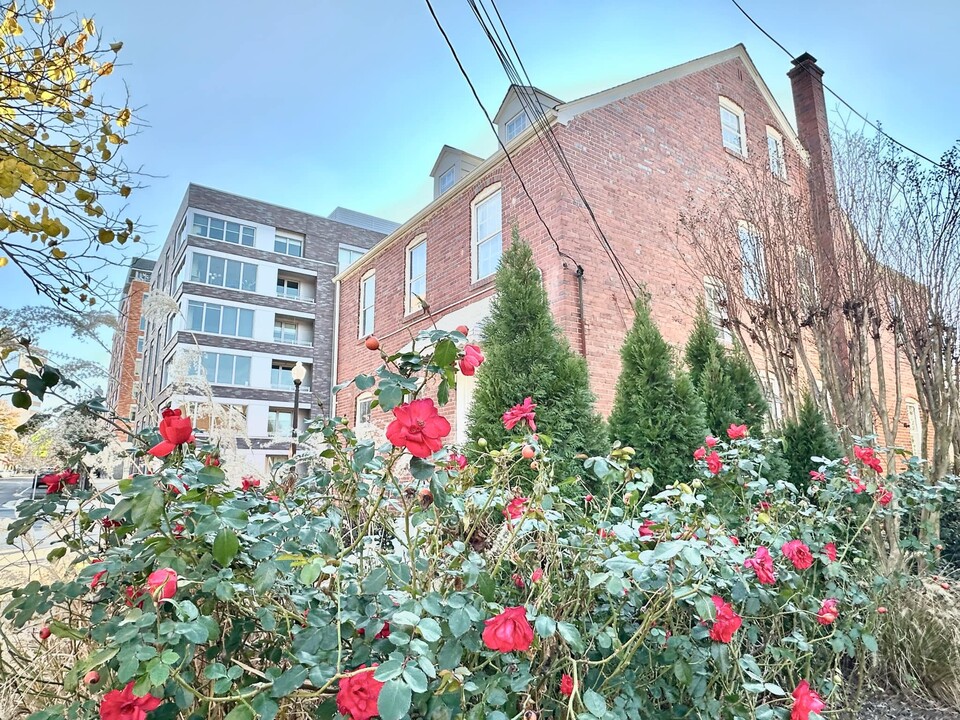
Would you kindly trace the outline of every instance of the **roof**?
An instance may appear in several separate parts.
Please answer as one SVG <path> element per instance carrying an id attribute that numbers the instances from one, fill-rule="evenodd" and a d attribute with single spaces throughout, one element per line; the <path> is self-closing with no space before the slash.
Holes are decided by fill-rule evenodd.
<path id="1" fill-rule="evenodd" d="M 578 115 L 607 105 L 665 83 L 675 81 L 686 76 L 735 59 L 741 60 L 780 125 L 785 137 L 789 138 L 802 157 L 808 156 L 794 128 L 783 111 L 779 106 L 749 55 L 744 45 L 740 43 L 732 47 L 634 80 L 584 97 L 557 107 L 558 121 L 562 124 L 566 124 Z"/>
<path id="2" fill-rule="evenodd" d="M 500 106 L 497 112 L 494 116 L 494 122 L 500 125 L 500 118 L 508 104 L 512 96 L 522 91 L 527 95 L 534 94 L 540 101 L 541 106 L 547 108 L 555 108 L 563 103 L 560 99 L 533 86 L 512 84 L 508 89 Z"/>
<path id="3" fill-rule="evenodd" d="M 442 148 L 430 173 L 430 177 L 435 177 L 439 169 L 441 162 L 446 155 L 453 153 L 471 158 L 477 160 L 479 165 L 485 159 L 446 144 Z"/>

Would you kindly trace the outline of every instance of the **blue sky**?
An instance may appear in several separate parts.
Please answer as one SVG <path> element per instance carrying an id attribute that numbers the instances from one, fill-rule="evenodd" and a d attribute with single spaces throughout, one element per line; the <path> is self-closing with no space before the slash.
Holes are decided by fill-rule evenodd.
<path id="1" fill-rule="evenodd" d="M 328 214 L 337 204 L 401 222 L 433 197 L 429 170 L 444 142 L 485 157 L 497 144 L 422 1 L 388 0 L 290 0 L 273 7 L 249 0 L 134 2 L 128 0 L 69 0 L 60 6 L 93 15 L 104 38 L 124 41 L 120 72 L 147 127 L 126 149 L 127 162 L 157 177 L 131 197 L 131 208 L 146 227 L 146 239 L 160 246 L 189 181 L 319 214 Z M 960 96 L 954 75 L 953 49 L 960 34 L 960 6 L 952 0 L 928 0 L 920 3 L 811 0 L 799 3 L 741 0 L 752 16 L 793 53 L 811 52 L 826 71 L 825 82 L 896 137 L 928 155 L 937 156 L 960 137 Z M 652 0 L 499 0 L 498 5 L 534 84 L 565 101 L 743 42 L 789 118 L 794 119 L 787 72 L 790 59 L 750 24 L 729 0 L 688 0 L 669 4 Z M 436 9 L 489 111 L 495 112 L 509 83 L 464 0 L 433 0 Z M 36 303 L 28 284 L 8 267 L 4 272 L 5 306 Z M 108 361 L 102 349 L 80 348 L 86 357 Z M 41 341 L 58 347 L 65 339 L 54 333 Z"/>

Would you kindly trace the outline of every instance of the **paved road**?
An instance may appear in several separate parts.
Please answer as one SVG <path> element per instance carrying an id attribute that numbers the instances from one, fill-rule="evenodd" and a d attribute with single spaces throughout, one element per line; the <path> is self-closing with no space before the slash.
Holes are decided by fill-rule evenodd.
<path id="1" fill-rule="evenodd" d="M 26 477 L 4 478 L 0 479 L 0 520 L 11 519 L 15 517 L 15 508 L 18 503 L 24 499 L 30 497 L 32 476 Z"/>

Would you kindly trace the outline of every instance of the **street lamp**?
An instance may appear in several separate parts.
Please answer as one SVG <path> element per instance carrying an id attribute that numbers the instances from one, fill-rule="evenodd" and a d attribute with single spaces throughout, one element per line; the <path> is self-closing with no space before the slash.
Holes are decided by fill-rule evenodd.
<path id="1" fill-rule="evenodd" d="M 299 360 L 291 370 L 291 374 L 295 387 L 294 406 L 293 411 L 292 430 L 293 440 L 291 444 L 291 457 L 296 456 L 297 446 L 298 418 L 299 414 L 299 398 L 301 385 L 306 376 L 306 369 Z"/>

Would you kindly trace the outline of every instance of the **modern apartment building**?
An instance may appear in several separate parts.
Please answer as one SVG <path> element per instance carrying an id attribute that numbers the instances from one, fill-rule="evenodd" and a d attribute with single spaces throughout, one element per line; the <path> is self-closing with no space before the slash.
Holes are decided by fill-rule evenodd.
<path id="1" fill-rule="evenodd" d="M 109 407 L 120 416 L 129 418 L 132 424 L 136 424 L 141 387 L 142 359 L 145 344 L 145 321 L 141 313 L 144 295 L 149 289 L 155 261 L 143 258 L 132 259 L 123 289 L 120 308 L 114 333 L 108 374 L 107 401 Z M 119 436 L 121 442 L 127 439 Z"/>
<path id="2" fill-rule="evenodd" d="M 340 383 L 370 369 L 371 355 L 363 346 L 364 336 L 374 333 L 387 353 L 403 348 L 412 334 L 433 324 L 449 330 L 462 323 L 474 329 L 488 314 L 496 268 L 513 226 L 531 246 L 555 317 L 574 348 L 585 356 L 600 412 L 610 413 L 620 368 L 620 345 L 633 319 L 632 303 L 611 256 L 652 295 L 652 313 L 667 341 L 680 348 L 690 334 L 698 298 L 703 298 L 721 333 L 725 304 L 721 286 L 698 264 L 693 246 L 677 229 L 679 216 L 694 202 L 714 202 L 732 175 L 769 172 L 791 194 L 816 193 L 821 203 L 832 203 L 833 173 L 821 70 L 808 54 L 797 59 L 790 73 L 798 131 L 775 100 L 743 45 L 739 45 L 566 103 L 534 87 L 511 86 L 494 120 L 504 147 L 484 158 L 444 145 L 433 168 L 435 198 L 336 278 L 340 310 L 337 379 Z M 385 424 L 389 418 L 371 407 L 372 396 L 351 386 L 337 396 L 335 414 Z M 466 413 L 473 395 L 473 378 L 460 378 L 454 400 L 443 408 L 458 441 L 464 440 Z M 741 255 L 728 258 L 734 269 L 762 262 L 762 245 L 753 233 L 740 233 Z M 577 182 L 565 174 L 541 133 L 551 132 Z M 779 390 L 774 376 L 762 378 L 775 413 Z M 528 109 L 539 106 L 544 119 L 538 128 Z M 829 229 L 815 242 L 830 243 Z"/>
<path id="3" fill-rule="evenodd" d="M 376 244 L 393 225 L 381 219 L 338 208 L 338 221 L 190 184 L 158 259 L 149 292 L 169 296 L 178 308 L 149 312 L 144 360 L 144 424 L 156 423 L 159 410 L 167 405 L 186 406 L 199 431 L 209 431 L 222 417 L 201 410 L 210 398 L 195 387 L 176 383 L 178 357 L 191 357 L 186 374 L 205 379 L 215 405 L 243 423 L 239 441 L 250 464 L 259 471 L 287 455 L 293 426 L 294 383 L 291 371 L 299 361 L 307 370 L 301 389 L 299 428 L 311 414 L 329 413 L 336 308 L 332 278 Z"/>

